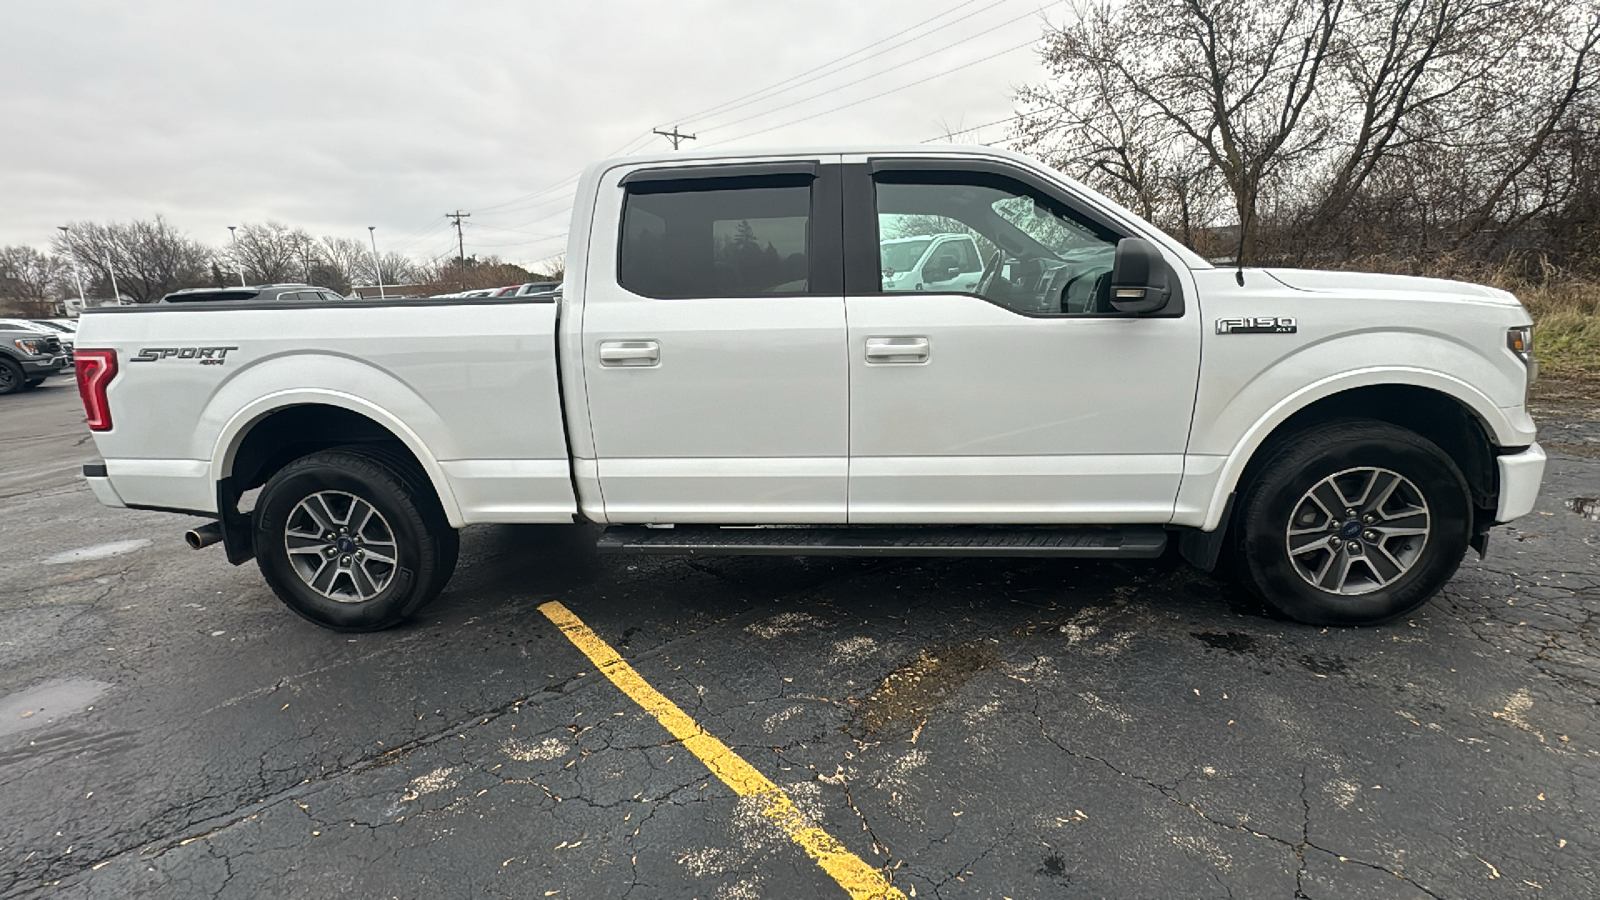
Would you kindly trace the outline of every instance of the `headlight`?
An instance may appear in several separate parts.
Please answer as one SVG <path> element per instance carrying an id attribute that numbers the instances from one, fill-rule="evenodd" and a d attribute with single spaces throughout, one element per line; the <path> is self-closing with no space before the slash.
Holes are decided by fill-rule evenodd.
<path id="1" fill-rule="evenodd" d="M 1509 329 L 1507 333 L 1507 348 L 1527 366 L 1529 375 L 1528 379 L 1529 385 L 1537 378 L 1538 370 L 1538 364 L 1533 352 L 1533 331 L 1532 326 L 1520 326 Z"/>
<path id="2" fill-rule="evenodd" d="M 36 339 L 32 338 L 26 338 L 24 339 L 17 339 L 13 342 L 20 350 L 29 355 L 43 355 L 45 351 L 46 341 L 41 338 Z"/>

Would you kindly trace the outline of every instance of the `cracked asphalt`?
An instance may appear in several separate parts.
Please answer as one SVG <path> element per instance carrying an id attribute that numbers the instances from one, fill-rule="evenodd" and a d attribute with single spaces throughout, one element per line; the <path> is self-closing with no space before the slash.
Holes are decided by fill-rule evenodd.
<path id="1" fill-rule="evenodd" d="M 558 599 L 629 660 L 643 677 L 784 790 L 809 818 L 913 897 L 1455 898 L 1600 896 L 1600 514 L 1578 500 L 1600 496 L 1600 405 L 1587 390 L 1548 386 L 1536 407 L 1552 457 L 1536 513 L 1494 533 L 1488 560 L 1469 559 L 1443 595 L 1404 621 L 1372 629 L 1322 630 L 1273 619 L 1231 586 L 1178 564 L 748 558 L 708 559 L 596 557 L 588 529 L 502 526 L 468 528 L 455 581 L 413 624 L 390 632 L 352 637 L 318 630 L 284 610 L 251 567 L 228 567 L 218 549 L 187 550 L 182 516 L 101 508 L 76 476 L 79 462 L 93 457 L 71 380 L 59 377 L 0 406 L 0 896 L 724 898 L 845 896 L 818 866 L 599 673 L 536 608 Z"/>

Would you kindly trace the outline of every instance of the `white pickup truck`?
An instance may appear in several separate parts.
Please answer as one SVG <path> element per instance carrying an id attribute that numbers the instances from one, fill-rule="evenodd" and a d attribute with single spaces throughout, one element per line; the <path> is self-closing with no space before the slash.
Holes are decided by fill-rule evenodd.
<path id="1" fill-rule="evenodd" d="M 197 547 L 220 540 L 235 565 L 254 557 L 271 588 L 298 614 L 330 629 L 369 630 L 397 624 L 440 591 L 455 567 L 458 529 L 475 523 L 598 523 L 602 550 L 647 553 L 1155 558 L 1169 547 L 1205 569 L 1228 557 L 1235 577 L 1289 617 L 1321 624 L 1380 622 L 1420 606 L 1453 575 L 1469 545 L 1483 553 L 1490 527 L 1531 511 L 1545 463 L 1524 400 L 1534 373 L 1529 316 L 1510 293 L 1465 283 L 1369 274 L 1216 267 L 1120 206 L 1030 159 L 986 148 L 922 147 L 611 159 L 588 168 L 577 187 L 562 296 L 316 303 L 227 302 L 86 310 L 78 341 L 76 371 L 101 460 L 84 470 L 103 503 L 217 518 L 188 536 Z M 882 243 L 928 225 L 940 234 L 967 234 L 984 259 L 976 278 L 885 286 Z M 263 488 L 247 513 L 240 496 Z"/>

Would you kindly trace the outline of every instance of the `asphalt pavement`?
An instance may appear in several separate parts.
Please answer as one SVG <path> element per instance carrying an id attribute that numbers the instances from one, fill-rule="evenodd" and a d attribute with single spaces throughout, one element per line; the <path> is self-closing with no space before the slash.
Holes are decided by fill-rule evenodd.
<path id="1" fill-rule="evenodd" d="M 1228 584 L 1175 563 L 597 557 L 584 527 L 469 527 L 455 580 L 413 624 L 376 635 L 333 635 L 297 619 L 270 594 L 253 566 L 229 567 L 218 548 L 191 552 L 180 539 L 191 518 L 100 507 L 76 475 L 94 453 L 70 378 L 55 378 L 33 393 L 0 400 L 0 897 L 288 897 L 829 898 L 870 890 L 827 867 L 854 859 L 891 891 L 918 898 L 1582 898 L 1600 894 L 1600 410 L 1584 389 L 1554 390 L 1537 410 L 1552 457 L 1536 513 L 1494 533 L 1488 559 L 1470 558 L 1442 595 L 1407 619 L 1379 628 L 1323 630 L 1276 619 Z"/>

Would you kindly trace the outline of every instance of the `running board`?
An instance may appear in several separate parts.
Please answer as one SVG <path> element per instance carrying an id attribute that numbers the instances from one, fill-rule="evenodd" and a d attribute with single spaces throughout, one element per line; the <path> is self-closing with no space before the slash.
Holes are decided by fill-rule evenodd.
<path id="1" fill-rule="evenodd" d="M 1158 526 L 1084 527 L 963 526 L 871 527 L 729 527 L 696 525 L 671 527 L 607 526 L 596 544 L 600 552 L 615 553 L 719 555 L 999 557 L 1156 558 L 1163 553 L 1168 539 L 1165 530 Z"/>

